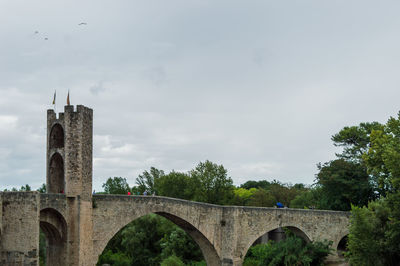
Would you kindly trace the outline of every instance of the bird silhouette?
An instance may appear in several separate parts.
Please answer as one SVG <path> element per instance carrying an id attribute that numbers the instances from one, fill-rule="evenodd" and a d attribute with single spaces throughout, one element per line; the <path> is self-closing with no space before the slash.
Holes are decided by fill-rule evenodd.
<path id="1" fill-rule="evenodd" d="M 82 22 L 78 24 L 79 26 L 83 25 L 87 25 L 87 23 L 86 22 Z"/>
<path id="2" fill-rule="evenodd" d="M 44 40 L 48 40 L 47 36 L 45 39 L 44 37 Z"/>
<path id="3" fill-rule="evenodd" d="M 34 34 L 38 34 L 39 32 L 40 31 L 35 31 Z"/>

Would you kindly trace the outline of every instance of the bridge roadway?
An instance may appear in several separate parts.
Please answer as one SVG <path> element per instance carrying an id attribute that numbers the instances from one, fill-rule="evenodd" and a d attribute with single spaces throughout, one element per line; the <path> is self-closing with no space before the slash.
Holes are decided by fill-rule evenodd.
<path id="1" fill-rule="evenodd" d="M 103 195 L 99 194 L 93 196 L 89 207 L 88 202 L 80 201 L 79 197 L 67 197 L 62 194 L 38 194 L 34 192 L 26 193 L 30 200 L 24 200 L 20 193 L 0 193 L 0 197 L 3 207 L 1 233 L 2 241 L 6 239 L 9 232 L 9 226 L 3 224 L 12 222 L 12 217 L 16 218 L 18 215 L 11 215 L 15 208 L 22 209 L 35 217 L 36 212 L 38 221 L 22 223 L 20 231 L 38 243 L 38 238 L 31 234 L 38 234 L 35 226 L 42 228 L 48 239 L 52 254 L 47 256 L 54 257 L 53 262 L 59 265 L 94 265 L 110 239 L 128 223 L 140 217 L 154 212 L 170 220 L 179 226 L 189 234 L 199 246 L 208 265 L 242 265 L 244 257 L 250 247 L 259 237 L 272 230 L 282 227 L 289 227 L 307 240 L 313 241 L 326 239 L 333 242 L 332 248 L 336 249 L 339 243 L 348 233 L 349 213 L 334 211 L 248 207 L 232 206 L 222 206 L 164 197 L 154 196 Z M 72 251 L 76 241 L 74 235 L 84 235 L 79 240 L 82 247 L 77 251 Z M 7 248 L 2 247 L 0 259 L 6 256 Z M 92 258 L 90 262 L 86 259 L 79 261 L 74 261 L 74 257 Z M 26 255 L 29 251 L 22 248 L 20 253 Z M 5 200 L 11 209 L 4 207 Z M 79 219 L 75 218 L 77 213 L 81 213 Z M 4 219 L 5 215 L 11 219 Z"/>

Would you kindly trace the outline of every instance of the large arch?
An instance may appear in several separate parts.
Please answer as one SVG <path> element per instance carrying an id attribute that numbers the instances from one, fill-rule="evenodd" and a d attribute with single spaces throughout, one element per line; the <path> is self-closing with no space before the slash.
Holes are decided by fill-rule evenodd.
<path id="1" fill-rule="evenodd" d="M 207 265 L 220 265 L 220 256 L 218 252 L 220 237 L 219 231 L 220 223 L 219 219 L 220 215 L 210 215 L 214 212 L 219 213 L 220 209 L 206 204 L 193 204 L 183 200 L 152 196 L 95 195 L 94 199 L 96 206 L 93 210 L 93 224 L 94 258 L 97 259 L 113 236 L 129 223 L 143 216 L 154 213 L 166 218 L 177 225 L 190 235 L 200 248 Z"/>
<path id="2" fill-rule="evenodd" d="M 97 259 L 100 255 L 106 246 L 109 241 L 122 229 L 131 222 L 137 219 L 152 213 L 159 215 L 167 219 L 175 224 L 186 232 L 196 243 L 199 247 L 208 266 L 209 265 L 219 265 L 220 261 L 219 257 L 214 247 L 206 237 L 190 223 L 183 219 L 179 217 L 169 213 L 165 212 L 150 212 L 144 215 L 130 220 L 129 222 L 112 229 L 115 233 L 107 240 L 103 242 L 102 247 L 100 252 L 95 252 L 95 258 Z"/>
<path id="3" fill-rule="evenodd" d="M 260 230 L 256 236 L 250 239 L 251 240 L 247 243 L 243 253 L 241 253 L 245 255 L 242 258 L 242 264 L 244 260 L 244 258 L 247 254 L 251 246 L 264 236 L 267 235 L 272 232 L 277 232 L 281 233 L 282 228 L 286 228 L 296 235 L 302 238 L 304 241 L 309 242 L 311 241 L 310 237 L 305 233 L 306 230 L 300 226 L 296 225 L 287 225 L 283 226 L 270 226 L 272 227 L 265 229 L 267 230 Z"/>
<path id="4" fill-rule="evenodd" d="M 50 132 L 49 143 L 49 147 L 50 149 L 59 148 L 63 148 L 64 146 L 64 131 L 61 125 L 57 123 L 52 127 L 52 128 Z"/>
<path id="5" fill-rule="evenodd" d="M 65 190 L 65 186 L 64 165 L 64 161 L 61 155 L 57 152 L 51 156 L 51 158 L 49 164 L 49 180 L 47 192 L 50 193 L 63 193 Z"/>
<path id="6" fill-rule="evenodd" d="M 67 265 L 67 224 L 63 216 L 59 212 L 54 209 L 50 208 L 46 208 L 40 211 L 40 228 L 46 236 L 46 265 Z"/>

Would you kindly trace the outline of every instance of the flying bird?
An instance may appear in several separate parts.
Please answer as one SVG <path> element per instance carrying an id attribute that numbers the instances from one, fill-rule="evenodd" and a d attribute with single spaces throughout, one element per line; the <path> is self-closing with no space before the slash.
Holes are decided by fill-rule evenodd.
<path id="1" fill-rule="evenodd" d="M 40 31 L 35 31 L 34 34 L 38 34 L 39 32 Z"/>
<path id="2" fill-rule="evenodd" d="M 44 37 L 44 40 L 48 40 L 47 36 L 45 39 Z"/>
<path id="3" fill-rule="evenodd" d="M 87 23 L 86 22 L 82 22 L 78 24 L 79 26 L 83 25 L 87 25 Z"/>

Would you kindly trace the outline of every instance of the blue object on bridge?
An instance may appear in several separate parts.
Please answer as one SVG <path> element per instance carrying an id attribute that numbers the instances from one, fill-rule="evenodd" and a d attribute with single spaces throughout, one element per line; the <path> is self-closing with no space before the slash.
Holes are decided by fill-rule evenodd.
<path id="1" fill-rule="evenodd" d="M 285 206 L 281 203 L 279 202 L 276 204 L 278 208 L 282 208 Z"/>

